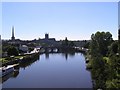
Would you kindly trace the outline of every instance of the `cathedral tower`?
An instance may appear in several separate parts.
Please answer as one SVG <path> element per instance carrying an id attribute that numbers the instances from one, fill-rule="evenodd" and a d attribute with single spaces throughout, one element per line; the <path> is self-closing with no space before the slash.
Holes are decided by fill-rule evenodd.
<path id="1" fill-rule="evenodd" d="M 46 33 L 45 35 L 45 39 L 48 40 L 49 38 L 49 34 Z"/>

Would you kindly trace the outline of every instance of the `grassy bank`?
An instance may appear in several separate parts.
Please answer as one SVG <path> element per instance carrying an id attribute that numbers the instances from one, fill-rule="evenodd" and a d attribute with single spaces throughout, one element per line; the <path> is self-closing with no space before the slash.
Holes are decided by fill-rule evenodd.
<path id="1" fill-rule="evenodd" d="M 29 55 L 23 55 L 21 56 L 9 57 L 4 58 L 0 58 L 0 63 L 4 64 L 17 60 L 21 59 L 23 57 L 24 58 L 28 56 Z"/>
<path id="2" fill-rule="evenodd" d="M 35 59 L 33 58 L 37 58 L 35 57 L 39 56 L 39 53 L 35 53 L 33 54 L 23 55 L 19 56 L 9 57 L 4 58 L 0 58 L 0 63 L 2 63 L 2 65 L 7 65 L 5 64 L 9 65 L 7 64 L 13 64 L 23 62 L 27 62 L 33 60 Z"/>

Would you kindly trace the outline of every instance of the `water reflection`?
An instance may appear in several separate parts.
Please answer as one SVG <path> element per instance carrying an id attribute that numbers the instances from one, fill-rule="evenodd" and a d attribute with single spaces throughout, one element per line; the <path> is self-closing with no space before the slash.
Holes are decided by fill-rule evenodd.
<path id="1" fill-rule="evenodd" d="M 42 55 L 36 57 L 35 56 L 33 60 L 30 60 L 26 62 L 21 62 L 19 65 L 19 67 L 15 68 L 15 71 L 8 74 L 2 78 L 2 83 L 6 81 L 10 78 L 16 78 L 19 74 L 19 69 L 22 68 L 25 70 L 26 68 L 31 66 L 33 64 L 38 60 L 40 60 L 40 56 Z M 62 56 L 66 59 L 64 60 L 68 60 L 68 56 L 69 57 L 71 58 L 75 56 L 75 53 L 73 52 L 69 53 L 67 52 L 65 53 L 59 53 L 63 55 Z M 49 59 L 49 55 L 52 53 L 45 53 L 45 58 L 48 59 Z"/>
<path id="2" fill-rule="evenodd" d="M 65 57 L 66 61 L 67 60 L 69 56 L 71 58 L 75 56 L 75 53 L 73 52 L 69 53 L 62 53 L 62 56 Z"/>
<path id="3" fill-rule="evenodd" d="M 68 58 L 68 53 L 65 53 L 65 57 L 67 61 Z"/>
<path id="4" fill-rule="evenodd" d="M 1 78 L 2 82 L 0 82 L 0 84 L 6 81 L 10 78 L 18 78 L 16 77 L 20 74 L 19 73 L 20 68 L 24 68 L 25 70 L 25 68 L 30 66 L 38 60 L 39 60 L 39 56 L 36 57 L 35 56 L 33 60 L 30 60 L 26 62 L 22 61 L 24 62 L 20 62 L 19 66 L 15 67 L 13 72 L 11 72 L 3 77 L 1 77 L 2 79 Z"/>
<path id="5" fill-rule="evenodd" d="M 54 54 L 50 53 L 45 53 L 47 54 L 42 54 L 38 57 L 36 57 L 34 58 L 36 59 L 25 62 L 21 62 L 18 69 L 14 72 L 11 73 L 8 77 L 4 78 L 3 82 L 3 88 L 23 88 L 59 88 L 90 88 L 92 87 L 90 75 L 88 71 L 86 71 L 84 60 L 84 56 L 79 53 L 78 54 L 74 53 L 58 53 Z M 20 69 L 23 68 L 27 70 Z M 49 62 L 47 61 L 45 60 L 49 60 Z M 67 62 L 64 60 L 68 60 Z M 30 68 L 25 68 L 28 67 Z"/>
<path id="6" fill-rule="evenodd" d="M 70 52 L 72 53 L 68 52 L 64 52 L 66 53 L 59 53 L 62 54 L 63 58 L 64 56 L 67 61 L 68 57 L 70 57 L 71 58 L 75 56 L 75 52 Z M 45 58 L 48 59 L 49 59 L 49 55 L 52 54 L 56 54 L 54 53 L 45 53 Z"/>
<path id="7" fill-rule="evenodd" d="M 16 69 L 12 72 L 9 73 L 3 77 L 1 77 L 2 79 L 1 78 L 2 81 L 0 83 L 1 85 L 4 81 L 5 82 L 10 78 L 16 78 L 19 74 L 19 69 L 20 68 Z"/>
<path id="8" fill-rule="evenodd" d="M 19 70 L 17 70 L 13 72 L 13 77 L 16 78 L 19 74 Z"/>
<path id="9" fill-rule="evenodd" d="M 45 53 L 46 60 L 47 59 L 49 59 L 49 53 Z"/>
<path id="10" fill-rule="evenodd" d="M 10 72 L 10 73 L 3 77 L 2 78 L 1 76 L 2 80 L 0 83 L 1 84 L 6 81 L 11 77 L 13 76 L 13 72 Z"/>

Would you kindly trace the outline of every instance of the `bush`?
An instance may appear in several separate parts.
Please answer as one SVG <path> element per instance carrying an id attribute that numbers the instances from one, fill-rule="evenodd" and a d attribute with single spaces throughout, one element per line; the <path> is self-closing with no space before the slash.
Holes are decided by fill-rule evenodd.
<path id="1" fill-rule="evenodd" d="M 11 46 L 9 47 L 8 48 L 7 52 L 10 57 L 12 55 L 17 56 L 18 55 L 18 51 L 15 47 Z"/>

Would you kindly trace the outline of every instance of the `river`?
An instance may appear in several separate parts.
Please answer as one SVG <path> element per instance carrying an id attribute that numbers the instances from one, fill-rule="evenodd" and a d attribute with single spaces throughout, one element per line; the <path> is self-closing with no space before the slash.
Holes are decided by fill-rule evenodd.
<path id="1" fill-rule="evenodd" d="M 66 53 L 57 53 L 55 54 L 41 54 L 36 61 L 22 65 L 21 66 L 19 69 L 19 71 L 13 72 L 7 76 L 3 78 L 4 80 L 2 86 L 4 88 L 92 88 L 92 81 L 90 72 L 86 70 L 85 59 L 84 55 L 80 53 L 74 53 L 70 54 Z"/>

